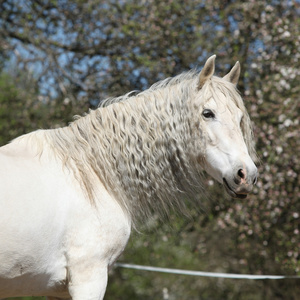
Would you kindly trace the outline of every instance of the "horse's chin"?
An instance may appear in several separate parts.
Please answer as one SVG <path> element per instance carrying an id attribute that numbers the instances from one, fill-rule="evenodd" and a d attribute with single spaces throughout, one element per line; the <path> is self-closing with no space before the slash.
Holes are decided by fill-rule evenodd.
<path id="1" fill-rule="evenodd" d="M 223 186 L 224 186 L 226 191 L 232 198 L 245 199 L 247 198 L 248 194 L 246 193 L 237 193 L 232 189 L 224 177 L 223 180 Z"/>

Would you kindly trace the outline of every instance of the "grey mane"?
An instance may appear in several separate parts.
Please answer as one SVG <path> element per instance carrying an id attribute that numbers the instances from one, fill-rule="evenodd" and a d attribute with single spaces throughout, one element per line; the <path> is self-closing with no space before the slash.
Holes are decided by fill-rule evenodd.
<path id="1" fill-rule="evenodd" d="M 169 213 L 170 209 L 185 212 L 185 199 L 191 199 L 202 190 L 203 177 L 200 158 L 196 156 L 198 149 L 205 147 L 205 133 L 200 120 L 199 111 L 204 102 L 218 89 L 230 97 L 234 102 L 244 113 L 242 125 L 245 140 L 253 155 L 254 151 L 250 121 L 240 96 L 232 85 L 215 76 L 204 86 L 196 102 L 198 72 L 192 71 L 162 81 L 155 84 L 147 90 L 134 94 L 130 93 L 120 97 L 106 100 L 95 110 L 71 123 L 68 127 L 49 131 L 47 135 L 47 139 L 55 154 L 59 157 L 67 168 L 73 170 L 91 202 L 99 201 L 95 198 L 93 182 L 92 178 L 97 178 L 117 200 L 133 221 L 148 216 L 154 212 L 166 217 Z"/>

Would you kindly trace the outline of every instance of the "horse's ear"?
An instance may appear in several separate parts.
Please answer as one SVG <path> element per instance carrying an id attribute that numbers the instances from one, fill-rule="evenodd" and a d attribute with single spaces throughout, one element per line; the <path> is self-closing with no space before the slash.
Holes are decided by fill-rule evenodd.
<path id="1" fill-rule="evenodd" d="M 237 61 L 236 63 L 227 75 L 226 75 L 222 78 L 234 84 L 235 85 L 237 85 L 239 79 L 240 73 L 240 63 Z"/>
<path id="2" fill-rule="evenodd" d="M 206 62 L 204 66 L 199 75 L 199 79 L 198 88 L 201 89 L 207 80 L 211 78 L 213 76 L 215 69 L 215 61 L 216 55 L 212 55 L 214 56 L 209 57 Z"/>

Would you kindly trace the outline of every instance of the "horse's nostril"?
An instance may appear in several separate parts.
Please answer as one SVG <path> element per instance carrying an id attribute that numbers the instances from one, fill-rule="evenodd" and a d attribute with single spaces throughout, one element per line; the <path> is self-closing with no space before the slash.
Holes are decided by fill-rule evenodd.
<path id="1" fill-rule="evenodd" d="M 245 174 L 243 170 L 244 169 L 239 169 L 237 174 L 238 174 L 239 177 L 243 179 L 245 178 Z"/>
<path id="2" fill-rule="evenodd" d="M 253 181 L 254 186 L 257 182 L 257 177 L 255 177 Z"/>

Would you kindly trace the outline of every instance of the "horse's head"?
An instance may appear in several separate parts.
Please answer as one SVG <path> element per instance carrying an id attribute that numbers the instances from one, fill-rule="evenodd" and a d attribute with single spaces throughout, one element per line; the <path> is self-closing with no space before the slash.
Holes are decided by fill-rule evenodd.
<path id="1" fill-rule="evenodd" d="M 201 98 L 201 102 L 199 114 L 201 119 L 199 123 L 204 147 L 200 160 L 203 167 L 210 175 L 225 186 L 227 192 L 233 197 L 242 198 L 246 198 L 257 178 L 257 169 L 249 153 L 254 155 L 254 150 L 252 144 L 252 134 L 249 117 L 246 111 L 242 100 L 235 87 L 238 81 L 240 70 L 239 62 L 237 62 L 230 72 L 223 78 L 213 77 L 215 66 L 215 56 L 211 56 L 207 61 L 198 78 L 198 92 L 197 97 Z"/>

